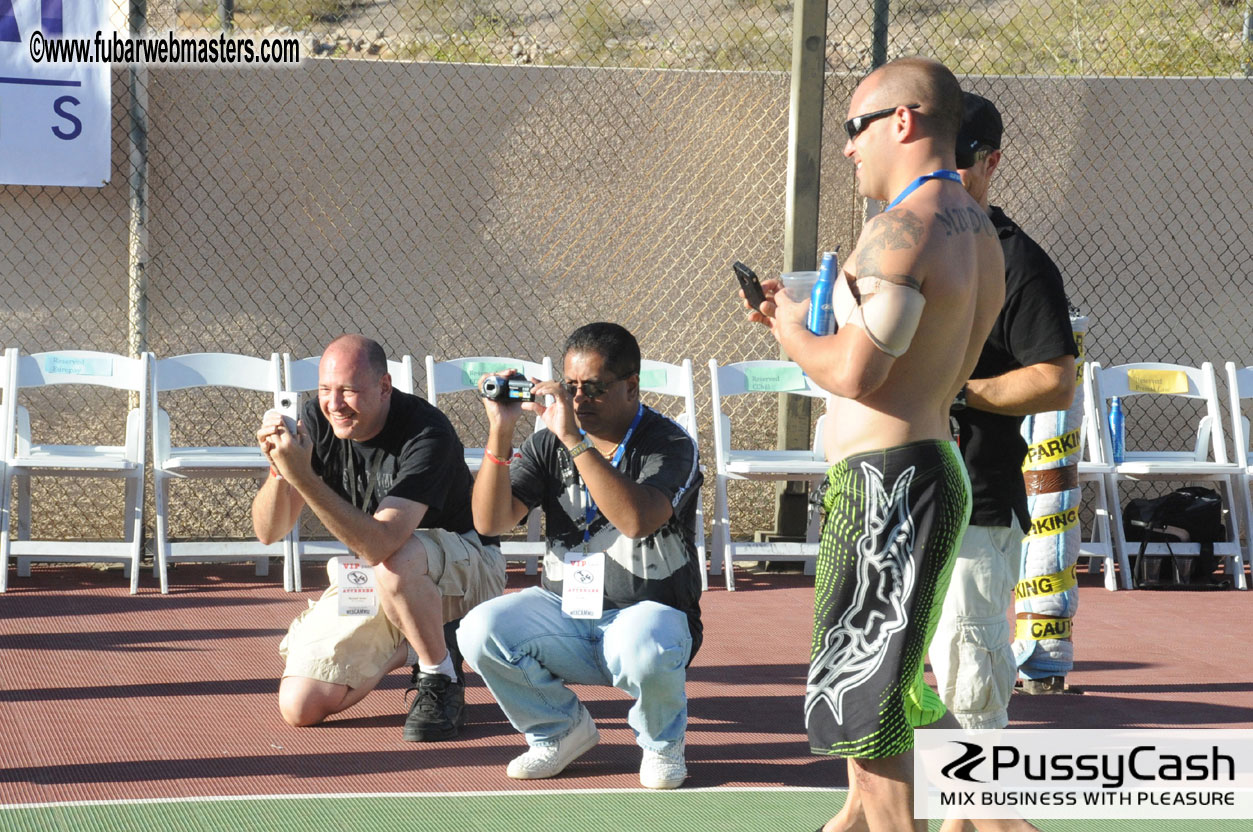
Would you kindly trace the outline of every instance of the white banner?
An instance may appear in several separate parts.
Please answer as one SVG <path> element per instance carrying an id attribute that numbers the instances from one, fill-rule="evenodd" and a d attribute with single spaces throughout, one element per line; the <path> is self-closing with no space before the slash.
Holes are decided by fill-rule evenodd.
<path id="1" fill-rule="evenodd" d="M 917 818 L 1138 819 L 1253 819 L 1253 730 L 1010 730 L 976 733 L 957 730 L 916 730 L 914 813 Z"/>
<path id="2" fill-rule="evenodd" d="M 38 31 L 46 38 L 74 37 L 93 38 L 98 31 L 109 31 L 105 0 L 0 0 L 0 184 L 101 187 L 110 179 L 111 117 L 110 65 L 103 63 L 38 63 L 32 56 L 31 35 Z"/>

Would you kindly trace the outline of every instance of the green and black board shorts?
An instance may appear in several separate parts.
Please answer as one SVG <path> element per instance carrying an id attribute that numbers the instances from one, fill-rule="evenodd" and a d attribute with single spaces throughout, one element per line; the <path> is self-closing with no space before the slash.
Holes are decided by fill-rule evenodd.
<path id="1" fill-rule="evenodd" d="M 815 594 L 815 620 L 805 704 L 806 726 L 813 753 L 858 758 L 882 758 L 912 750 L 914 728 L 937 721 L 946 711 L 937 694 L 923 680 L 924 659 L 935 629 L 970 509 L 970 484 L 955 443 L 930 440 L 849 456 L 828 471 L 824 523 L 819 550 Z"/>

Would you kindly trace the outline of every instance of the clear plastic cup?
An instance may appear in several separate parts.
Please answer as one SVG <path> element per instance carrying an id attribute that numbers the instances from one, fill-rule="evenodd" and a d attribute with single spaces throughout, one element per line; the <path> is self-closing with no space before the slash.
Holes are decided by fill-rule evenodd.
<path id="1" fill-rule="evenodd" d="M 818 279 L 819 271 L 802 271 L 784 272 L 781 276 L 782 285 L 791 300 L 798 302 L 803 302 L 811 298 L 812 290 Z"/>

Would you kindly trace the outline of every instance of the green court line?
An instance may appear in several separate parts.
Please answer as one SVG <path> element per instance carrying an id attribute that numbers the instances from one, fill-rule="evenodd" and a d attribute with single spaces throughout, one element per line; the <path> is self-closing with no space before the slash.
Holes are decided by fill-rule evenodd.
<path id="1" fill-rule="evenodd" d="M 531 792 L 402 796 L 291 797 L 57 804 L 34 807 L 11 807 L 0 810 L 0 832 L 279 832 L 391 832 L 593 832 L 603 830 L 638 832 L 811 832 L 842 806 L 844 791 L 780 790 L 682 790 L 674 792 L 606 791 Z M 1129 832 L 1133 830 L 1231 832 L 1248 829 L 1248 821 L 1070 821 L 1037 821 L 1045 832 Z M 939 821 L 932 821 L 929 828 L 938 829 Z"/>

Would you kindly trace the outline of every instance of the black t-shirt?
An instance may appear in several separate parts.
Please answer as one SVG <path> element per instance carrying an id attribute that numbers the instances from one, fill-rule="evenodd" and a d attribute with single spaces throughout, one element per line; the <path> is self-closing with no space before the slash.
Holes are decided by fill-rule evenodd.
<path id="1" fill-rule="evenodd" d="M 659 489 L 671 502 L 674 514 L 656 532 L 642 539 L 631 539 L 619 531 L 597 511 L 589 527 L 588 552 L 606 552 L 604 606 L 608 609 L 623 608 L 644 600 L 656 601 L 687 613 L 692 642 L 691 656 L 695 656 L 702 639 L 699 604 L 702 567 L 695 544 L 695 518 L 702 479 L 696 442 L 674 421 L 645 406 L 641 420 L 627 443 L 617 469 L 634 481 Z M 510 466 L 511 494 L 530 509 L 539 506 L 545 514 L 547 545 L 543 575 L 544 588 L 561 595 L 563 554 L 583 547 L 586 493 L 569 453 L 551 431 L 541 430 L 531 435 L 521 447 L 521 457 Z"/>
<path id="2" fill-rule="evenodd" d="M 1078 356 L 1061 275 L 1045 251 L 998 208 L 991 205 L 991 219 L 1000 237 L 1006 266 L 1006 295 L 1004 307 L 996 320 L 971 377 L 976 379 L 994 377 L 1016 369 L 1067 355 Z M 960 447 L 970 476 L 973 495 L 971 525 L 1009 526 L 1015 516 L 1024 531 L 1030 527 L 1022 465 L 1028 443 L 1020 435 L 1022 417 L 994 414 L 969 408 L 955 414 L 960 427 Z"/>
<path id="3" fill-rule="evenodd" d="M 463 446 L 447 417 L 424 399 L 393 389 L 387 418 L 380 434 L 364 442 L 336 438 L 315 397 L 305 403 L 302 416 L 314 442 L 312 461 L 314 471 L 340 496 L 371 515 L 385 497 L 391 496 L 421 503 L 428 507 L 419 527 L 440 528 L 459 534 L 473 530 L 471 507 L 472 479 L 464 460 Z"/>

